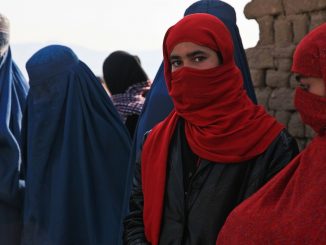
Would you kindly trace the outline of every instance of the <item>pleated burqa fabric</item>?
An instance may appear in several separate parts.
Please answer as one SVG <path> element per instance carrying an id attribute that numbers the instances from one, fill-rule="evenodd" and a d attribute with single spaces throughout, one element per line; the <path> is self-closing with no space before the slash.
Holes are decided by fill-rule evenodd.
<path id="1" fill-rule="evenodd" d="M 109 97 L 93 73 L 75 54 L 72 50 L 64 46 L 56 45 L 51 45 L 40 50 L 29 59 L 26 65 L 30 80 L 30 90 L 27 102 L 27 112 L 24 116 L 24 168 L 26 179 L 26 187 L 24 211 L 23 245 L 88 245 L 121 244 L 121 227 L 125 209 L 123 203 L 131 141 L 129 135 Z"/>
<path id="2" fill-rule="evenodd" d="M 20 147 L 21 135 L 21 128 L 22 114 L 24 109 L 26 97 L 28 90 L 28 86 L 25 79 L 13 60 L 10 48 L 8 48 L 4 55 L 0 57 L 0 244 L 9 245 L 16 245 L 20 243 L 21 228 L 22 222 L 22 213 L 21 213 L 23 193 L 23 186 L 19 186 L 19 170 L 21 162 L 21 151 Z"/>

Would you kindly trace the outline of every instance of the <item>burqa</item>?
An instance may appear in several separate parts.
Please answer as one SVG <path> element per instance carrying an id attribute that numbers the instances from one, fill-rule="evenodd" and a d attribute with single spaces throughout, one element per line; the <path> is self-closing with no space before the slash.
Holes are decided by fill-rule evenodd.
<path id="1" fill-rule="evenodd" d="M 0 232 L 1 244 L 8 245 L 17 245 L 20 241 L 21 228 L 22 220 L 21 213 L 23 186 L 19 185 L 19 169 L 21 161 L 21 152 L 20 147 L 22 111 L 24 109 L 28 86 L 23 76 L 13 60 L 9 46 L 9 29 L 0 24 L 1 45 L 0 66 Z"/>
<path id="2" fill-rule="evenodd" d="M 27 100 L 27 112 L 24 116 L 24 148 L 23 161 L 26 178 L 26 187 L 24 211 L 24 222 L 22 244 L 27 245 L 80 245 L 121 244 L 121 221 L 124 214 L 123 201 L 130 148 L 130 138 L 127 130 L 121 121 L 118 114 L 104 89 L 90 69 L 77 57 L 71 49 L 58 45 L 53 45 L 44 48 L 37 52 L 28 60 L 26 67 L 29 75 L 31 88 Z"/>
<path id="3" fill-rule="evenodd" d="M 22 196 L 23 186 L 19 185 L 19 168 L 21 161 L 20 139 L 22 114 L 28 89 L 28 86 L 21 72 L 12 59 L 10 48 L 7 53 L 0 59 L 0 143 L 0 199 L 0 234 L 3 244 L 9 245 L 14 244 L 19 244 L 19 240 L 21 227 L 21 216 Z"/>

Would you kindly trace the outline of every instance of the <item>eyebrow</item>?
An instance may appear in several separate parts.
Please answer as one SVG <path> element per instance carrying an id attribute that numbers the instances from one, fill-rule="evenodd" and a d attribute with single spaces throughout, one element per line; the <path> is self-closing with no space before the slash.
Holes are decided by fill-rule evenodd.
<path id="1" fill-rule="evenodd" d="M 193 57 L 193 56 L 206 54 L 206 52 L 199 50 L 195 50 L 197 51 L 194 51 L 185 55 L 188 57 Z M 181 57 L 177 55 L 171 55 L 170 58 L 170 60 L 177 59 L 178 59 Z"/>

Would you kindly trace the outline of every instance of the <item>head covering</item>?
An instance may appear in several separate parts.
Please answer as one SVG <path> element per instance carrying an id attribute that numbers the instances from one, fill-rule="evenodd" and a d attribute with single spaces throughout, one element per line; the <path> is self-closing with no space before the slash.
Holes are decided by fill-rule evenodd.
<path id="1" fill-rule="evenodd" d="M 142 109 L 141 115 L 139 117 L 133 144 L 131 158 L 132 167 L 139 154 L 144 134 L 165 118 L 173 110 L 173 104 L 171 98 L 168 93 L 164 76 L 164 72 L 163 63 L 162 63 L 154 79 L 150 90 L 146 96 L 146 100 Z M 187 8 L 185 12 L 185 15 L 196 13 L 207 13 L 217 17 L 223 22 L 228 29 L 232 37 L 234 48 L 234 57 L 236 64 L 241 71 L 243 78 L 243 83 L 248 95 L 255 104 L 257 102 L 251 79 L 250 72 L 248 66 L 245 52 L 242 43 L 238 28 L 236 24 L 236 14 L 233 8 L 228 4 L 222 1 L 216 0 L 202 0 L 194 3 Z M 129 189 L 126 193 L 130 193 Z"/>
<path id="2" fill-rule="evenodd" d="M 313 30 L 300 42 L 295 51 L 293 58 L 292 72 L 297 73 L 306 77 L 312 77 L 323 78 L 324 81 L 326 81 L 326 50 L 325 46 L 326 40 L 325 41 L 326 33 L 325 34 L 326 27 L 326 23 L 325 23 Z"/>
<path id="3" fill-rule="evenodd" d="M 28 61 L 26 66 L 30 79 L 30 90 L 27 102 L 27 111 L 24 122 L 24 145 L 26 150 L 24 154 L 24 163 L 26 174 L 26 189 L 24 213 L 24 228 L 22 244 L 42 245 L 47 244 L 59 245 L 77 244 L 81 245 L 98 244 L 120 244 L 122 221 L 124 216 L 123 197 L 125 186 L 130 147 L 130 137 L 111 101 L 94 74 L 74 53 L 71 49 L 58 45 L 51 45 L 36 52 Z"/>
<path id="4" fill-rule="evenodd" d="M 4 55 L 6 52 L 9 46 L 10 28 L 9 21 L 4 15 L 0 14 L 0 57 Z"/>
<path id="5" fill-rule="evenodd" d="M 144 82 L 148 80 L 148 76 L 142 68 L 140 62 L 139 57 L 130 54 L 124 51 L 115 51 L 108 56 L 105 60 L 103 64 L 103 76 L 106 83 L 112 95 L 124 93 L 130 86 L 139 83 Z"/>
<path id="6" fill-rule="evenodd" d="M 241 71 L 243 78 L 243 84 L 246 91 L 248 95 L 255 104 L 257 104 L 257 101 L 253 85 L 247 60 L 245 51 L 243 47 L 242 40 L 238 28 L 236 24 L 237 20 L 236 17 L 236 13 L 233 7 L 226 3 L 222 1 L 216 0 L 204 0 L 193 3 L 185 12 L 185 16 L 186 15 L 197 13 L 205 13 L 213 15 L 219 18 L 225 25 L 228 29 L 232 37 L 233 41 L 234 53 L 234 57 L 236 64 Z"/>
<path id="7" fill-rule="evenodd" d="M 236 208 L 230 215 L 220 233 L 217 245 L 256 244 L 324 244 L 326 240 L 326 200 L 325 193 L 326 179 L 325 175 L 326 153 L 326 135 L 317 135 L 307 147 L 278 174 L 259 191 Z M 295 51 L 292 71 L 306 76 L 323 77 L 325 73 L 326 43 L 326 25 L 325 23 L 308 34 L 300 43 Z M 326 106 L 326 99 L 321 97 L 322 101 L 318 101 L 317 96 L 299 88 L 296 94 L 296 105 L 300 113 L 316 114 L 314 120 L 325 120 Z M 311 109 L 312 113 L 307 111 Z"/>
<path id="8" fill-rule="evenodd" d="M 140 115 L 145 100 L 145 96 L 149 89 L 150 89 L 151 83 L 149 80 L 147 81 L 141 82 L 130 86 L 125 92 L 126 93 L 119 94 L 115 94 L 111 96 L 112 101 L 119 113 L 123 122 L 126 123 L 128 116 L 135 115 Z"/>
<path id="9" fill-rule="evenodd" d="M 263 153 L 284 127 L 266 113 L 263 107 L 255 105 L 249 98 L 243 87 L 242 75 L 234 62 L 232 41 L 231 36 L 225 25 L 217 18 L 208 14 L 192 14 L 185 17 L 167 31 L 163 43 L 164 67 L 165 77 L 169 93 L 172 98 L 175 108 L 165 120 L 154 127 L 143 147 L 142 158 L 142 179 L 144 198 L 144 223 L 147 239 L 153 244 L 157 244 L 159 236 L 161 215 L 163 203 L 166 167 L 170 141 L 177 122 L 182 117 L 185 121 L 185 134 L 191 150 L 199 157 L 217 163 L 237 163 L 249 160 Z M 223 64 L 210 69 L 202 70 L 187 67 L 183 67 L 172 73 L 169 57 L 175 45 L 181 42 L 192 42 L 220 52 L 222 56 Z"/>

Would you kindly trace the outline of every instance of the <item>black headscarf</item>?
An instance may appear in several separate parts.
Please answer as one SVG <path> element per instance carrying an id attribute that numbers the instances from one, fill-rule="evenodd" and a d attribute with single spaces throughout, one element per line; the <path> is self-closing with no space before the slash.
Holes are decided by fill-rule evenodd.
<path id="1" fill-rule="evenodd" d="M 144 70 L 142 69 L 139 58 L 124 51 L 115 51 L 108 56 L 105 60 L 103 64 L 103 76 L 106 83 L 112 95 L 124 93 L 128 87 L 137 83 L 148 81 L 148 77 Z"/>

